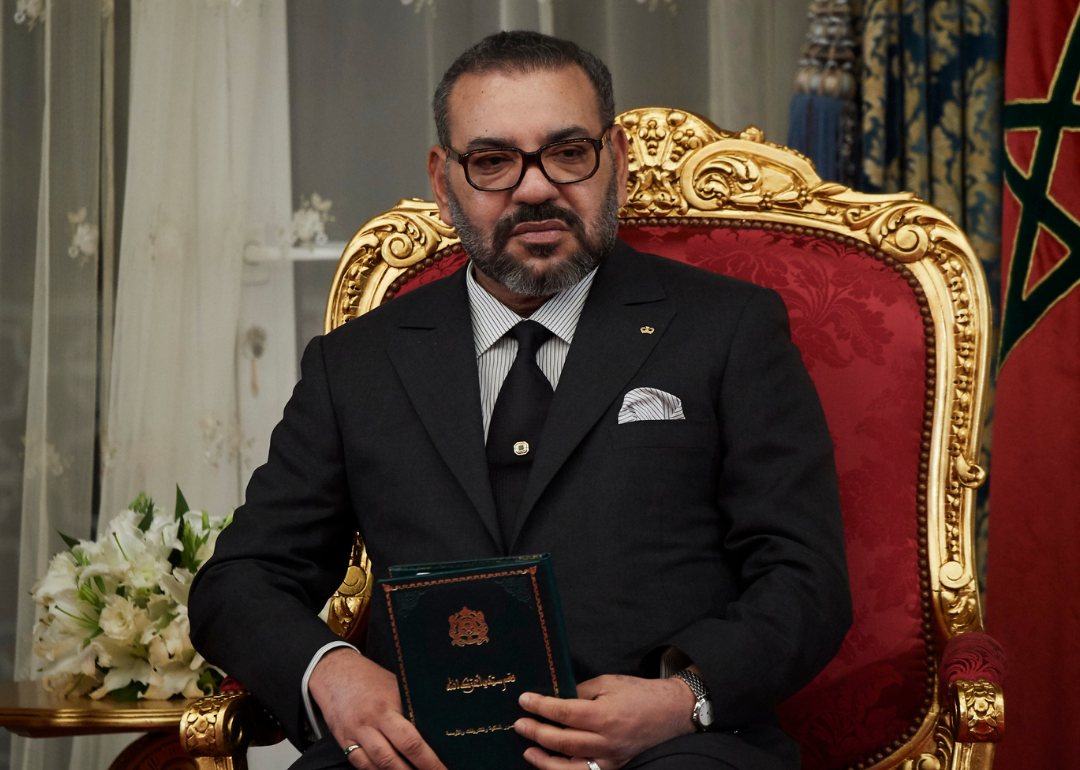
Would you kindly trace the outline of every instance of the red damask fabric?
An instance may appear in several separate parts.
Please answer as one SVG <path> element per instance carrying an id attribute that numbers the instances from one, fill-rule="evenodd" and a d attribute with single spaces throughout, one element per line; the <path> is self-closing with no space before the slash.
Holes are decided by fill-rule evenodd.
<path id="1" fill-rule="evenodd" d="M 452 274 L 465 264 L 467 256 L 463 250 L 448 255 L 439 261 L 434 263 L 405 282 L 395 296 L 399 296 L 421 286 Z"/>
<path id="2" fill-rule="evenodd" d="M 792 333 L 821 398 L 835 446 L 854 606 L 854 623 L 837 657 L 812 683 L 782 706 L 780 713 L 785 729 L 801 742 L 805 770 L 839 769 L 866 759 L 885 749 L 917 721 L 928 679 L 919 582 L 916 499 L 925 379 L 924 329 L 915 295 L 901 275 L 866 254 L 824 238 L 747 228 L 661 226 L 622 228 L 619 236 L 636 248 L 776 289 L 788 307 Z M 429 268 L 401 288 L 401 293 L 455 271 L 465 260 L 458 253 Z"/>
<path id="3" fill-rule="evenodd" d="M 1003 684 L 1008 674 L 1008 660 L 1005 652 L 999 643 L 992 636 L 977 632 L 967 632 L 952 638 L 948 643 L 943 654 L 939 678 L 943 688 L 947 688 L 949 684 L 958 679 L 974 680 L 981 678 L 997 684 Z"/>

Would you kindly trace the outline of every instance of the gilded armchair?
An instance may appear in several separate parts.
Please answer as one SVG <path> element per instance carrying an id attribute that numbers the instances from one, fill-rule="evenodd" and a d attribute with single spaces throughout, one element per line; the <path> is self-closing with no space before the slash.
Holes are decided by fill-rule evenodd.
<path id="1" fill-rule="evenodd" d="M 978 458 L 989 358 L 990 309 L 985 278 L 966 238 L 946 215 L 911 194 L 871 196 L 820 179 L 806 157 L 765 140 L 758 129 L 725 133 L 698 115 L 670 109 L 644 107 L 617 116 L 631 140 L 629 201 L 620 213 L 620 236 L 637 248 L 766 285 L 780 292 L 789 309 L 793 337 L 817 386 L 836 446 L 856 620 L 838 656 L 815 680 L 780 709 L 785 728 L 802 743 L 804 768 L 951 770 L 991 767 L 994 743 L 1004 735 L 1003 658 L 995 642 L 984 635 L 973 553 L 974 490 L 985 480 Z M 339 262 L 326 309 L 327 332 L 401 293 L 450 274 L 466 261 L 453 229 L 442 223 L 433 203 L 403 199 L 395 208 L 369 221 L 353 237 Z M 249 735 L 219 728 L 249 707 L 252 697 L 234 693 L 201 701 L 184 716 L 181 737 L 206 767 L 240 766 Z M 366 555 L 358 539 L 346 579 L 331 603 L 330 623 L 341 635 L 362 638 L 370 581 Z M 216 714 L 213 742 L 200 730 Z"/>

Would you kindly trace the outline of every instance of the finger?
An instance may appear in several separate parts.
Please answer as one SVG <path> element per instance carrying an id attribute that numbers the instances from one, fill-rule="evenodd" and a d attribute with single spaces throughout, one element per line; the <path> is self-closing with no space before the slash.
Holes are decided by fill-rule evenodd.
<path id="1" fill-rule="evenodd" d="M 514 726 L 517 733 L 551 751 L 574 757 L 588 757 L 607 756 L 610 748 L 608 741 L 598 733 L 560 727 L 542 723 L 532 719 L 523 718 L 516 721 Z"/>
<path id="2" fill-rule="evenodd" d="M 398 717 L 384 727 L 384 733 L 398 752 L 409 761 L 416 770 L 446 770 L 445 766 L 440 761 L 435 753 L 419 734 L 414 725 L 403 717 Z"/>
<path id="3" fill-rule="evenodd" d="M 365 728 L 359 732 L 356 743 L 362 747 L 353 751 L 348 755 L 348 759 L 354 766 L 368 770 L 411 770 L 410 766 L 398 753 L 387 738 L 380 732 L 373 728 Z"/>
<path id="4" fill-rule="evenodd" d="M 350 765 L 361 770 L 371 770 L 375 767 L 362 747 L 351 751 L 346 756 Z"/>
<path id="5" fill-rule="evenodd" d="M 586 760 L 581 758 L 554 757 L 536 747 L 530 747 L 524 754 L 524 758 L 532 765 L 540 770 L 590 770 Z M 594 760 L 602 770 L 610 770 L 611 766 L 601 761 Z"/>
<path id="6" fill-rule="evenodd" d="M 566 726 L 594 731 L 598 729 L 602 717 L 594 701 L 587 700 L 554 698 L 533 693 L 523 693 L 519 699 L 519 704 L 527 711 Z"/>

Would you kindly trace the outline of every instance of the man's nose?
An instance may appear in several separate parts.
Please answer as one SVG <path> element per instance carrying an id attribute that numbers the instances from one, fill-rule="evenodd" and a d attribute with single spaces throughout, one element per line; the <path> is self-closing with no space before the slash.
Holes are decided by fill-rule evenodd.
<path id="1" fill-rule="evenodd" d="M 544 174 L 538 162 L 527 164 L 524 176 L 513 192 L 513 200 L 518 203 L 542 203 L 557 198 L 559 194 L 558 186 L 552 183 Z"/>

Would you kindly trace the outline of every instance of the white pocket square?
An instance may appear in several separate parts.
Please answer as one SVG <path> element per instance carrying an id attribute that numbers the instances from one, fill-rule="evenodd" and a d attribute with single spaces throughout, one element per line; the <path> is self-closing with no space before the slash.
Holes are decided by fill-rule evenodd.
<path id="1" fill-rule="evenodd" d="M 638 421 L 655 420 L 685 420 L 682 403 L 677 396 L 659 389 L 645 387 L 633 389 L 626 394 L 618 415 L 618 423 L 621 424 Z"/>

